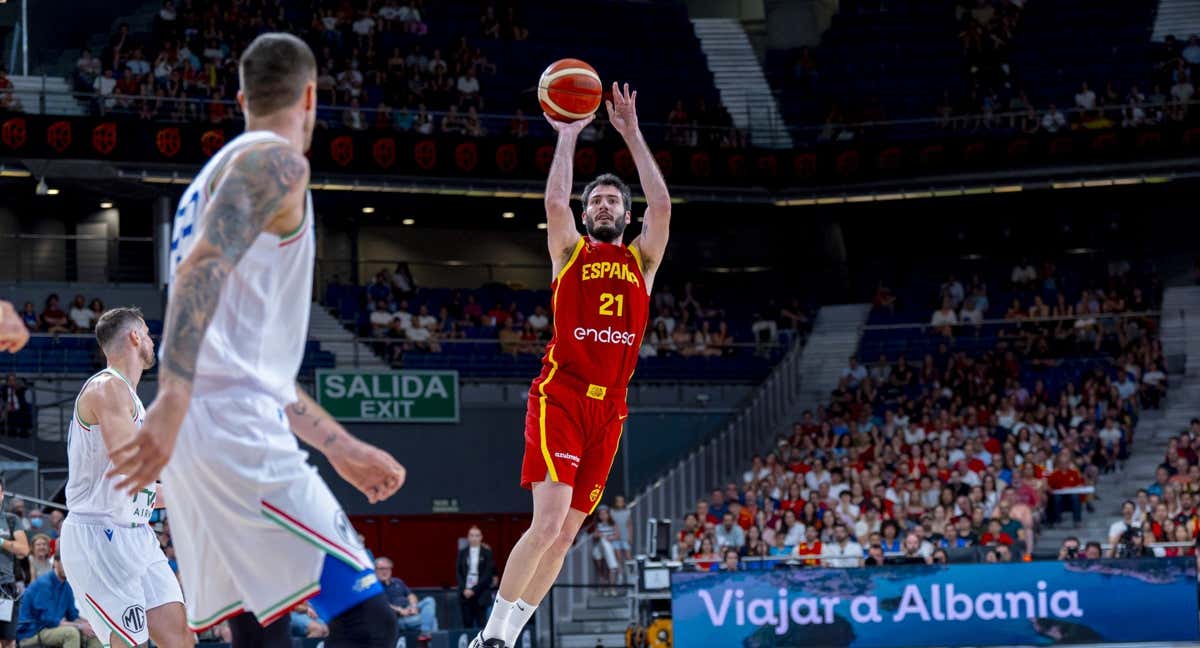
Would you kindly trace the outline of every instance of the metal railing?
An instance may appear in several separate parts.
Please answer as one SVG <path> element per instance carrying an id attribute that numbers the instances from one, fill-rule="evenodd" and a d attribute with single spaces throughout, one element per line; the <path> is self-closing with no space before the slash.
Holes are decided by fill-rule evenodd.
<path id="1" fill-rule="evenodd" d="M 740 474 L 753 456 L 773 441 L 791 406 L 800 396 L 801 388 L 800 359 L 806 339 L 798 337 L 764 382 L 758 387 L 740 414 L 727 425 L 724 431 L 689 454 L 630 502 L 631 546 L 638 547 L 639 529 L 645 529 L 650 518 L 676 518 L 679 512 L 692 505 L 715 484 L 724 483 L 731 475 Z M 564 582 L 588 584 L 593 582 L 593 569 L 588 541 L 578 541 L 567 553 L 559 580 Z M 570 619 L 572 612 L 587 601 L 574 590 L 556 592 L 556 622 Z"/>
<path id="2" fill-rule="evenodd" d="M 831 119 L 822 124 L 793 125 L 776 123 L 766 101 L 776 101 L 773 93 L 751 93 L 745 102 L 746 122 L 764 125 L 759 131 L 768 141 L 775 132 L 787 131 L 798 144 L 843 141 L 865 133 L 901 129 L 908 135 L 923 131 L 931 134 L 942 132 L 1021 132 L 1024 120 L 1037 125 L 1025 134 L 1071 132 L 1072 125 L 1103 117 L 1110 122 L 1092 124 L 1100 129 L 1151 126 L 1161 123 L 1192 123 L 1200 119 L 1200 98 L 1181 103 L 1169 97 L 1150 97 L 1136 105 L 1141 112 L 1135 114 L 1128 102 L 1086 109 L 1076 107 L 990 112 L 975 112 L 894 119 L 839 122 Z M 212 106 L 220 106 L 221 121 L 241 121 L 240 108 L 233 100 L 133 95 L 103 95 L 94 91 L 70 91 L 48 90 L 44 82 L 37 91 L 36 106 L 22 106 L 25 112 L 46 114 L 56 104 L 50 98 L 72 99 L 96 115 L 119 115 L 161 122 L 212 122 Z M 425 134 L 443 133 L 442 121 L 450 111 L 426 111 L 428 130 L 417 129 L 417 109 L 408 110 L 412 118 L 396 119 L 402 108 L 358 107 L 356 117 L 347 118 L 348 105 L 329 104 L 319 106 L 318 123 L 320 127 L 342 130 L 387 130 Z M 656 117 L 639 122 L 648 140 L 684 146 L 711 145 L 740 148 L 750 143 L 753 134 L 737 127 L 663 122 Z M 539 114 L 479 113 L 471 119 L 478 121 L 478 136 L 509 135 L 514 119 L 524 121 L 528 135 L 547 138 L 553 133 Z M 597 128 L 600 138 L 617 137 L 600 126 L 605 111 L 601 108 Z M 1042 123 L 1049 114 L 1052 128 L 1047 130 Z M 459 110 L 456 115 L 465 121 L 468 113 Z M 144 104 L 152 106 L 148 111 L 142 109 Z"/>

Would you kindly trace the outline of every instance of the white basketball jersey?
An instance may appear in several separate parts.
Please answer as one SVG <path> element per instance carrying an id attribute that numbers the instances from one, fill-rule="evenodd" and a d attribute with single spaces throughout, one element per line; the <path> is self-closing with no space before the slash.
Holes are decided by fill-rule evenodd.
<path id="1" fill-rule="evenodd" d="M 113 525 L 134 527 L 148 523 L 153 509 L 157 486 L 153 483 L 132 497 L 115 489 L 116 480 L 105 478 L 106 473 L 113 468 L 98 422 L 86 423 L 80 418 L 77 398 L 68 431 L 68 480 L 65 493 L 66 505 L 72 516 L 79 514 L 108 519 Z M 81 394 L 90 382 L 101 375 L 109 375 L 122 382 L 128 387 L 134 406 L 133 418 L 136 427 L 141 428 L 145 414 L 145 409 L 135 390 L 121 374 L 112 368 L 106 368 L 88 379 L 81 390 Z"/>
<path id="2" fill-rule="evenodd" d="M 312 199 L 309 192 L 300 227 L 284 236 L 261 232 L 226 280 L 218 305 L 199 352 L 192 398 L 221 395 L 236 396 L 250 392 L 269 395 L 283 407 L 297 400 L 295 381 L 302 361 L 308 331 L 315 251 Z M 170 253 L 170 281 L 174 281 L 176 269 L 190 251 L 205 224 L 206 208 L 224 166 L 238 151 L 250 145 L 273 140 L 286 143 L 281 136 L 269 131 L 249 131 L 232 140 L 211 158 L 184 193 L 175 216 Z"/>

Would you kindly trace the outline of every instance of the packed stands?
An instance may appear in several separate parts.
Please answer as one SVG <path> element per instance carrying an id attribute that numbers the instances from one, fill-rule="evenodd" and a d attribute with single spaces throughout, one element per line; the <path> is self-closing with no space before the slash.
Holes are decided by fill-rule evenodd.
<path id="1" fill-rule="evenodd" d="M 547 63 L 567 56 L 588 60 L 609 80 L 635 78 L 645 87 L 689 88 L 690 128 L 730 127 L 682 3 L 660 3 L 653 5 L 605 4 L 606 21 L 591 24 L 589 42 L 583 43 L 560 25 L 588 23 L 595 14 L 592 6 L 539 1 L 518 3 L 418 2 L 345 3 L 326 0 L 312 4 L 288 0 L 268 9 L 226 0 L 202 4 L 165 2 L 150 33 L 136 33 L 122 22 L 102 52 L 82 51 L 72 81 L 77 92 L 97 95 L 88 99 L 94 112 L 133 115 L 144 121 L 199 121 L 219 124 L 239 117 L 236 61 L 245 45 L 262 31 L 287 31 L 303 37 L 318 55 L 318 124 L 324 128 L 357 130 L 378 129 L 471 137 L 549 135 L 549 127 L 541 120 L 534 90 L 536 80 Z M 644 125 L 668 121 L 678 98 L 665 93 L 649 93 L 640 105 Z M 611 136 L 600 122 L 583 135 L 585 140 Z M 637 53 L 614 44 L 631 39 L 641 43 Z M 665 130 L 650 128 L 650 136 L 664 138 Z M 641 64 L 648 57 L 656 61 L 654 67 Z"/>
<path id="2" fill-rule="evenodd" d="M 1137 285 L 1157 286 L 1157 277 L 1120 261 L 1061 272 L 1049 261 L 1039 270 L 1018 262 L 1001 294 L 1011 291 L 1018 302 L 1039 304 L 1033 314 L 1017 308 L 994 336 L 981 333 L 975 321 L 912 327 L 925 306 L 901 306 L 907 300 L 926 305 L 933 299 L 883 289 L 877 297 L 873 319 L 894 324 L 868 331 L 861 337 L 859 357 L 851 357 L 829 399 L 805 415 L 769 454 L 756 457 L 740 480 L 716 490 L 684 518 L 676 555 L 704 568 L 718 564 L 729 547 L 741 556 L 836 566 L 889 562 L 1004 561 L 1031 555 L 1039 529 L 1071 521 L 1078 529 L 1084 509 L 1093 510 L 1087 488 L 1128 458 L 1140 412 L 1159 406 L 1167 388 L 1164 360 L 1152 306 L 1159 293 L 1141 292 Z M 940 296 L 952 314 L 976 309 L 975 299 L 988 291 L 978 276 L 970 293 L 952 277 L 944 283 L 913 281 L 923 294 Z M 1057 323 L 1041 295 L 1053 304 L 1062 292 L 1081 297 L 1079 310 L 1068 304 L 1057 322 L 1068 324 L 1066 343 L 1047 345 Z M 1176 445 L 1184 455 L 1196 442 L 1189 438 Z M 1191 469 L 1172 459 L 1173 470 L 1185 473 Z M 1178 515 L 1179 497 L 1167 505 Z M 1073 283 L 1090 289 L 1071 294 Z M 1001 308 L 980 305 L 983 314 Z M 879 354 L 899 348 L 899 356 Z"/>

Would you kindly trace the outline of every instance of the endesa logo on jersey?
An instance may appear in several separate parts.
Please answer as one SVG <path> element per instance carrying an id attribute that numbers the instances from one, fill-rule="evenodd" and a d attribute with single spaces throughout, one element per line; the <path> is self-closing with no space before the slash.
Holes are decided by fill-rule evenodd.
<path id="1" fill-rule="evenodd" d="M 615 330 L 611 327 L 601 329 L 578 327 L 574 329 L 574 338 L 581 341 L 587 340 L 607 344 L 625 345 L 630 347 L 635 346 L 637 337 L 634 333 Z"/>

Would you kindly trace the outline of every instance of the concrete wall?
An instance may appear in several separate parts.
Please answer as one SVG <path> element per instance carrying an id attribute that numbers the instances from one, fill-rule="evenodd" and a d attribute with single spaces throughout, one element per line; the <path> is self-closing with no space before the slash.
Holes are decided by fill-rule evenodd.
<path id="1" fill-rule="evenodd" d="M 714 18 L 725 17 L 736 18 L 742 21 L 760 21 L 764 19 L 764 0 L 688 0 L 687 5 L 690 18 Z"/>
<path id="2" fill-rule="evenodd" d="M 551 279 L 545 232 L 538 230 L 527 232 L 475 232 L 468 234 L 456 229 L 413 229 L 411 237 L 403 227 L 368 227 L 360 228 L 358 240 L 361 279 L 365 281 L 382 267 L 392 269 L 399 260 L 408 263 L 418 285 L 458 288 L 475 288 L 487 282 L 517 283 L 532 288 L 547 288 Z M 462 267 L 446 266 L 447 262 L 471 260 L 471 265 Z M 496 264 L 490 268 L 480 266 Z"/>
<path id="3" fill-rule="evenodd" d="M 832 17 L 838 11 L 838 0 L 763 0 L 767 38 L 767 48 L 772 49 L 789 49 L 819 44 L 821 36 L 831 23 Z"/>

